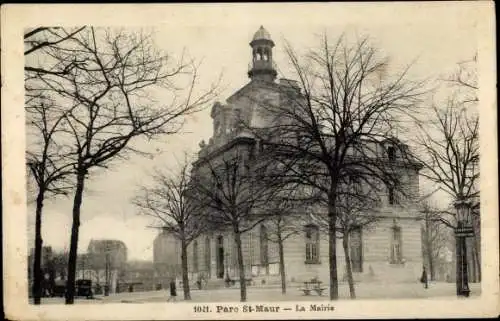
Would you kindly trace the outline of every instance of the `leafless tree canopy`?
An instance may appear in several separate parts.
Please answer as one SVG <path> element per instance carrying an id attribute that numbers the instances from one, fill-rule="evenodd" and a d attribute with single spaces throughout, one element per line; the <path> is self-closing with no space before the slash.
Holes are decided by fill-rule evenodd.
<path id="1" fill-rule="evenodd" d="M 104 165 L 106 161 L 116 155 L 123 156 L 131 149 L 129 142 L 132 138 L 141 135 L 148 137 L 158 134 L 176 133 L 182 125 L 182 116 L 198 111 L 213 93 L 213 90 L 194 99 L 190 88 L 186 97 L 181 101 L 172 78 L 188 72 L 192 77 L 191 84 L 195 84 L 197 77 L 195 65 L 182 62 L 172 65 L 170 57 L 162 54 L 155 49 L 149 36 L 145 34 L 128 34 L 119 30 L 105 30 L 89 28 L 72 37 L 65 48 L 53 50 L 49 46 L 46 52 L 50 59 L 64 65 L 72 61 L 74 68 L 63 76 L 50 74 L 37 77 L 46 92 L 56 96 L 58 103 L 72 109 L 65 117 L 66 140 L 71 140 L 77 149 L 65 153 L 76 161 L 79 156 L 86 156 L 85 166 Z M 174 99 L 159 102 L 157 97 L 150 93 L 154 90 L 165 90 L 172 93 Z"/>
<path id="2" fill-rule="evenodd" d="M 387 76 L 389 63 L 365 38 L 352 45 L 344 37 L 333 43 L 325 37 L 322 42 L 321 47 L 311 52 L 303 59 L 288 45 L 287 52 L 299 80 L 302 92 L 290 91 L 282 91 L 282 104 L 265 105 L 266 111 L 275 117 L 270 129 L 271 142 L 278 155 L 283 155 L 280 160 L 288 164 L 286 168 L 305 184 L 313 186 L 326 194 L 330 194 L 331 186 L 354 177 L 373 188 L 379 188 L 385 184 L 397 184 L 397 175 L 391 175 L 393 167 L 379 160 L 387 157 L 381 143 L 385 142 L 398 143 L 394 136 L 396 129 L 409 114 L 418 111 L 417 106 L 424 93 L 421 82 L 412 82 L 407 79 L 408 68 L 394 77 Z M 400 150 L 401 160 L 409 162 L 409 149 Z M 396 143 L 396 148 L 406 148 Z"/>
<path id="3" fill-rule="evenodd" d="M 58 50 L 63 44 L 63 42 L 69 41 L 86 27 L 82 27 L 70 29 L 59 27 L 39 27 L 26 29 L 24 33 L 24 55 L 28 60 L 25 65 L 25 72 L 41 74 L 46 74 L 61 75 L 71 71 L 69 70 L 75 66 L 72 62 L 66 65 L 55 64 L 53 65 L 43 65 L 35 64 L 34 61 L 29 61 L 29 57 L 35 59 L 38 57 L 33 57 L 48 49 L 53 49 Z"/>
<path id="4" fill-rule="evenodd" d="M 190 294 L 187 259 L 187 246 L 203 232 L 207 230 L 206 217 L 206 209 L 202 207 L 203 204 L 196 199 L 191 186 L 190 168 L 188 162 L 184 162 L 178 174 L 168 174 L 163 171 L 158 170 L 153 176 L 153 185 L 148 187 L 143 187 L 141 191 L 134 201 L 141 214 L 154 217 L 159 224 L 157 227 L 170 233 L 180 241 L 181 247 L 181 258 L 184 300 L 191 300 Z"/>
<path id="5" fill-rule="evenodd" d="M 452 99 L 443 108 L 433 107 L 435 119 L 422 126 L 420 144 L 424 152 L 426 170 L 422 172 L 423 176 L 443 186 L 448 193 L 456 199 L 471 199 L 478 196 L 477 184 L 479 177 L 479 120 L 477 115 L 469 116 L 467 111 L 458 107 L 457 102 Z"/>
<path id="6" fill-rule="evenodd" d="M 418 123 L 420 131 L 416 143 L 420 150 L 419 156 L 426 169 L 420 173 L 425 177 L 441 186 L 454 200 L 468 200 L 473 202 L 477 208 L 479 202 L 479 190 L 478 185 L 480 172 L 479 167 L 479 116 L 476 109 L 477 99 L 477 75 L 474 60 L 470 62 L 462 63 L 457 67 L 457 72 L 449 79 L 455 87 L 444 103 L 437 103 L 432 106 L 432 113 L 430 119 Z"/>
<path id="7" fill-rule="evenodd" d="M 225 154 L 213 160 L 201 159 L 199 165 L 199 169 L 193 177 L 193 187 L 197 196 L 204 205 L 213 213 L 206 218 L 215 228 L 227 226 L 236 229 L 241 233 L 247 232 L 267 218 L 266 205 L 272 198 L 275 191 L 260 178 L 262 171 L 256 171 L 255 163 L 248 159 L 248 153 L 238 151 Z"/>
<path id="8" fill-rule="evenodd" d="M 203 209 L 198 201 L 191 194 L 192 192 L 190 179 L 189 164 L 184 162 L 178 174 L 167 173 L 163 170 L 157 170 L 153 176 L 153 185 L 143 187 L 133 202 L 138 208 L 141 215 L 145 215 L 153 217 L 157 223 L 154 227 L 167 230 L 175 235 L 179 240 L 183 239 L 188 244 L 203 232 L 205 226 Z"/>

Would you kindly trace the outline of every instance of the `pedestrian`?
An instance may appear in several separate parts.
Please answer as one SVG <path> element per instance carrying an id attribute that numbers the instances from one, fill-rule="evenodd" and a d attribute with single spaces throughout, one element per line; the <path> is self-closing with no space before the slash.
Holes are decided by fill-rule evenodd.
<path id="1" fill-rule="evenodd" d="M 420 281 L 423 285 L 424 283 L 424 288 L 427 289 L 428 287 L 428 281 L 427 274 L 425 266 L 423 267 L 423 271 Z"/>
<path id="2" fill-rule="evenodd" d="M 166 301 L 168 302 L 172 301 L 176 302 L 176 295 L 177 297 L 176 289 L 176 285 L 175 278 L 172 278 L 170 282 L 170 296 L 168 300 Z"/>

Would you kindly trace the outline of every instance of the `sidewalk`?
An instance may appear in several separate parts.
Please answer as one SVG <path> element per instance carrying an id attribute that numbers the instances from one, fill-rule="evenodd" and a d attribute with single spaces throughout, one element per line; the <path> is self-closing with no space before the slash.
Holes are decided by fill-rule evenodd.
<path id="1" fill-rule="evenodd" d="M 455 283 L 430 283 L 427 290 L 419 283 L 384 284 L 380 283 L 361 283 L 356 285 L 356 297 L 361 300 L 416 299 L 434 298 L 439 299 L 463 299 L 455 297 Z M 299 284 L 289 284 L 285 296 L 281 292 L 281 287 L 268 287 L 248 286 L 247 291 L 247 298 L 249 302 L 299 301 L 329 301 L 328 288 L 322 296 L 313 295 L 304 296 Z M 136 292 L 126 292 L 111 294 L 109 296 L 97 295 L 94 299 L 76 298 L 75 304 L 131 303 L 166 302 L 169 296 L 167 289 L 158 291 Z M 239 288 L 221 288 L 223 289 L 205 290 L 191 289 L 191 302 L 239 302 L 240 295 Z M 341 283 L 339 287 L 339 300 L 349 300 L 349 289 L 347 284 Z M 471 299 L 480 295 L 481 287 L 479 283 L 469 284 L 471 291 Z M 64 298 L 45 298 L 41 300 L 43 304 L 64 304 Z M 183 294 L 182 289 L 178 289 L 178 301 L 183 301 Z"/>
<path id="2" fill-rule="evenodd" d="M 357 299 L 372 299 L 376 300 L 393 299 L 420 299 L 427 298 L 456 299 L 455 283 L 433 283 L 429 284 L 429 288 L 425 289 L 420 283 L 400 284 L 393 284 L 369 283 L 369 284 L 356 284 L 356 295 Z M 298 285 L 288 285 L 286 295 L 281 295 L 281 288 L 247 287 L 248 301 L 306 301 L 329 300 L 328 289 L 323 296 L 312 295 L 310 296 L 304 296 Z M 214 290 L 192 290 L 191 293 L 192 302 L 222 302 L 227 301 L 234 302 L 238 302 L 240 294 L 239 288 L 225 288 Z M 120 293 L 103 299 L 107 302 L 142 303 L 153 302 L 166 302 L 169 296 L 168 291 L 153 291 L 149 292 Z M 339 300 L 350 300 L 348 284 L 339 284 Z M 480 295 L 480 284 L 470 284 L 471 292 L 471 298 L 476 297 Z M 183 301 L 183 294 L 181 289 L 178 293 L 178 301 Z"/>

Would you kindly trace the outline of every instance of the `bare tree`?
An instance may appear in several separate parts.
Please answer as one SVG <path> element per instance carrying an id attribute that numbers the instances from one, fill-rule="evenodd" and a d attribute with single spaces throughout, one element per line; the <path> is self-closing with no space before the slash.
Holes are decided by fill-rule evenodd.
<path id="1" fill-rule="evenodd" d="M 304 193 L 300 193 L 300 186 L 280 186 L 274 185 L 274 188 L 279 188 L 280 192 L 275 193 L 274 197 L 269 202 L 269 212 L 266 222 L 270 227 L 268 236 L 268 240 L 278 245 L 281 286 L 282 294 L 286 294 L 286 273 L 284 243 L 291 237 L 303 231 L 303 227 L 305 222 L 305 213 L 311 199 L 304 199 Z M 275 177 L 273 174 L 271 177 Z"/>
<path id="2" fill-rule="evenodd" d="M 181 247 L 181 262 L 184 299 L 191 300 L 188 273 L 188 268 L 187 251 L 188 245 L 200 235 L 205 229 L 205 225 L 203 215 L 203 209 L 200 202 L 193 198 L 193 190 L 191 187 L 189 163 L 185 162 L 182 166 L 178 174 L 167 174 L 158 170 L 153 176 L 154 185 L 151 187 L 143 187 L 139 195 L 135 198 L 134 203 L 140 210 L 142 214 L 151 216 L 160 222 L 160 228 L 169 232 L 180 241 Z"/>
<path id="3" fill-rule="evenodd" d="M 361 233 L 362 230 L 376 223 L 380 218 L 380 208 L 382 201 L 379 187 L 373 183 L 379 184 L 379 180 L 374 180 L 369 186 L 367 183 L 368 177 L 365 178 L 364 184 L 361 184 L 362 180 L 356 176 L 347 176 L 343 178 L 337 191 L 337 224 L 336 229 L 338 238 L 342 240 L 342 247 L 344 252 L 345 266 L 345 276 L 347 280 L 351 299 L 356 299 L 355 285 L 353 274 L 353 266 L 354 262 L 353 255 L 361 255 L 361 252 L 351 254 L 351 236 L 355 233 Z M 329 231 L 328 218 L 323 209 L 329 200 L 322 198 L 318 198 L 318 202 L 313 210 L 313 221 L 317 225 L 324 231 Z M 403 196 L 407 193 L 401 188 L 394 191 Z M 356 261 L 357 267 L 361 269 L 360 262 Z"/>
<path id="4" fill-rule="evenodd" d="M 355 175 L 361 182 L 376 186 L 379 192 L 386 193 L 386 187 L 391 188 L 399 184 L 399 171 L 407 169 L 418 171 L 418 167 L 412 160 L 406 147 L 393 138 L 395 130 L 410 113 L 415 112 L 423 92 L 423 82 L 408 81 L 408 67 L 394 76 L 389 76 L 389 63 L 387 58 L 381 56 L 380 52 L 370 45 L 368 37 L 352 43 L 343 36 L 333 43 L 325 34 L 319 47 L 314 49 L 303 59 L 288 45 L 286 51 L 299 83 L 295 90 L 282 90 L 279 104 L 262 104 L 273 120 L 268 129 L 268 138 L 278 161 L 285 165 L 287 175 L 295 178 L 297 182 L 314 188 L 327 202 L 330 284 L 330 300 L 338 299 L 338 288 L 336 244 L 338 212 L 338 195 L 342 180 Z M 392 146 L 399 158 L 388 161 L 387 146 Z"/>
<path id="5" fill-rule="evenodd" d="M 38 80 L 43 86 L 45 94 L 52 97 L 61 106 L 74 106 L 64 117 L 63 132 L 58 134 L 55 140 L 66 147 L 60 152 L 72 166 L 76 183 L 73 207 L 73 217 L 68 268 L 68 289 L 66 295 L 66 304 L 74 303 L 74 290 L 78 237 L 80 222 L 80 212 L 86 178 L 97 168 L 107 168 L 112 160 L 125 159 L 132 153 L 146 154 L 131 143 L 141 137 L 151 139 L 160 135 L 169 135 L 177 132 L 181 129 L 184 117 L 201 109 L 214 93 L 214 87 L 194 98 L 193 91 L 198 77 L 195 65 L 191 62 L 172 65 L 170 57 L 158 51 L 151 36 L 141 31 L 134 33 L 127 33 L 122 30 L 89 27 L 71 36 L 71 41 L 64 41 L 65 48 L 44 47 L 43 56 L 57 65 L 67 65 L 73 62 L 74 67 L 63 74 L 46 73 L 38 75 Z M 162 100 L 168 103 L 158 103 L 157 92 L 168 94 Z M 176 84 L 176 80 L 181 82 L 185 77 L 186 84 L 182 85 Z M 181 98 L 184 89 L 186 93 L 185 98 Z"/>
<path id="6" fill-rule="evenodd" d="M 420 125 L 419 145 L 422 150 L 421 160 L 425 169 L 421 174 L 428 179 L 443 186 L 443 190 L 447 192 L 454 200 L 467 199 L 471 200 L 476 199 L 479 193 L 477 189 L 477 182 L 479 178 L 479 120 L 477 114 L 469 114 L 466 109 L 461 109 L 459 103 L 454 99 L 450 99 L 444 108 L 432 107 L 434 120 L 426 121 L 426 126 Z"/>
<path id="7" fill-rule="evenodd" d="M 424 223 L 422 230 L 422 245 L 423 255 L 430 274 L 430 281 L 436 281 L 436 271 L 439 259 L 442 253 L 442 250 L 447 247 L 448 235 L 448 230 L 446 224 L 443 223 L 443 212 L 432 207 L 428 202 L 424 202 L 421 213 L 422 213 L 421 217 Z"/>
<path id="8" fill-rule="evenodd" d="M 24 33 L 24 54 L 26 61 L 24 68 L 25 72 L 31 74 L 31 78 L 34 75 L 46 74 L 59 75 L 67 74 L 72 68 L 76 67 L 76 61 L 67 61 L 67 63 L 62 64 L 56 63 L 43 66 L 30 61 L 30 57 L 35 57 L 39 53 L 49 49 L 53 49 L 60 50 L 64 42 L 71 42 L 72 38 L 85 29 L 85 27 L 82 27 L 70 29 L 59 27 L 38 27 L 26 29 Z"/>
<path id="9" fill-rule="evenodd" d="M 33 270 L 34 281 L 32 291 L 35 304 L 40 304 L 41 292 L 41 284 L 43 277 L 41 270 L 41 253 L 43 245 L 42 234 L 42 216 L 44 201 L 46 197 L 58 195 L 68 195 L 71 189 L 72 183 L 69 179 L 73 169 L 60 152 L 62 147 L 52 140 L 62 129 L 61 125 L 65 117 L 67 111 L 60 108 L 49 98 L 44 97 L 37 91 L 28 90 L 26 94 L 26 114 L 28 141 L 26 155 L 26 161 L 29 172 L 30 183 L 34 185 L 33 191 L 36 196 L 35 205 L 35 240 Z"/>
<path id="10" fill-rule="evenodd" d="M 353 258 L 351 257 L 350 246 L 351 241 L 350 236 L 355 233 L 360 233 L 365 228 L 375 223 L 380 217 L 377 209 L 380 207 L 381 201 L 379 195 L 378 190 L 365 185 L 364 187 L 360 184 L 360 180 L 353 176 L 348 181 L 344 183 L 337 202 L 339 215 L 338 224 L 338 230 L 341 235 L 346 267 L 346 274 L 350 292 L 351 299 L 356 299 L 355 287 L 353 275 Z M 360 255 L 362 253 L 353 253 Z M 358 265 L 361 263 L 356 261 Z"/>
<path id="11" fill-rule="evenodd" d="M 204 205 L 212 212 L 207 215 L 207 222 L 212 228 L 227 229 L 232 231 L 236 247 L 240 286 L 240 301 L 245 302 L 247 298 L 245 271 L 242 248 L 242 234 L 246 233 L 265 220 L 265 204 L 272 199 L 272 193 L 269 185 L 263 184 L 264 170 L 250 160 L 248 151 L 243 148 L 227 151 L 212 160 L 202 156 L 195 165 L 195 171 L 193 175 L 193 186 L 196 190 L 196 195 Z"/>
<path id="12" fill-rule="evenodd" d="M 459 62 L 457 67 L 454 73 L 445 80 L 453 87 L 459 91 L 461 95 L 460 103 L 467 104 L 476 104 L 479 100 L 477 94 L 478 89 L 477 60 L 477 53 L 469 60 Z"/>
<path id="13" fill-rule="evenodd" d="M 480 231 L 479 194 L 478 184 L 480 175 L 479 164 L 479 116 L 476 110 L 477 98 L 477 75 L 475 64 L 475 59 L 459 64 L 456 73 L 446 80 L 453 85 L 453 90 L 442 105 L 432 105 L 432 115 L 430 119 L 418 122 L 419 132 L 416 142 L 420 149 L 419 158 L 424 166 L 422 176 L 439 185 L 451 197 L 452 201 L 465 200 L 470 201 L 473 218 L 473 224 L 475 232 L 472 257 L 474 258 L 473 265 L 479 270 Z M 453 211 L 442 211 L 440 220 L 448 226 L 454 228 L 457 224 L 448 218 L 456 216 Z"/>
<path id="14" fill-rule="evenodd" d="M 83 27 L 68 31 L 62 28 L 40 27 L 24 31 L 25 52 L 25 104 L 28 139 L 28 143 L 26 160 L 29 173 L 28 179 L 35 198 L 35 238 L 33 272 L 34 279 L 32 291 L 35 304 L 40 304 L 41 296 L 41 284 L 43 277 L 41 270 L 41 253 L 43 242 L 41 233 L 43 205 L 46 196 L 65 195 L 69 192 L 71 185 L 67 178 L 71 172 L 71 165 L 66 162 L 60 153 L 61 147 L 53 142 L 53 138 L 59 130 L 66 114 L 72 108 L 62 108 L 50 97 L 45 96 L 36 80 L 40 75 L 49 74 L 64 74 L 74 66 L 74 62 L 66 66 L 54 65 L 43 67 L 36 65 L 33 61 L 37 54 L 47 48 L 57 48 L 62 42 L 70 41 L 72 36 L 83 30 Z"/>

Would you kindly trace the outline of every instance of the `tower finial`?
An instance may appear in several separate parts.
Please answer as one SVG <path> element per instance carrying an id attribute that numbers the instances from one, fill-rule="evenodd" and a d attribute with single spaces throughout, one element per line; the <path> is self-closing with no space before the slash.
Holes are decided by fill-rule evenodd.
<path id="1" fill-rule="evenodd" d="M 272 48 L 275 46 L 268 31 L 261 25 L 260 27 L 254 35 L 250 44 L 252 48 L 252 63 L 250 68 L 248 72 L 248 76 L 252 79 L 259 79 L 269 81 L 274 81 L 277 75 L 272 58 Z"/>

